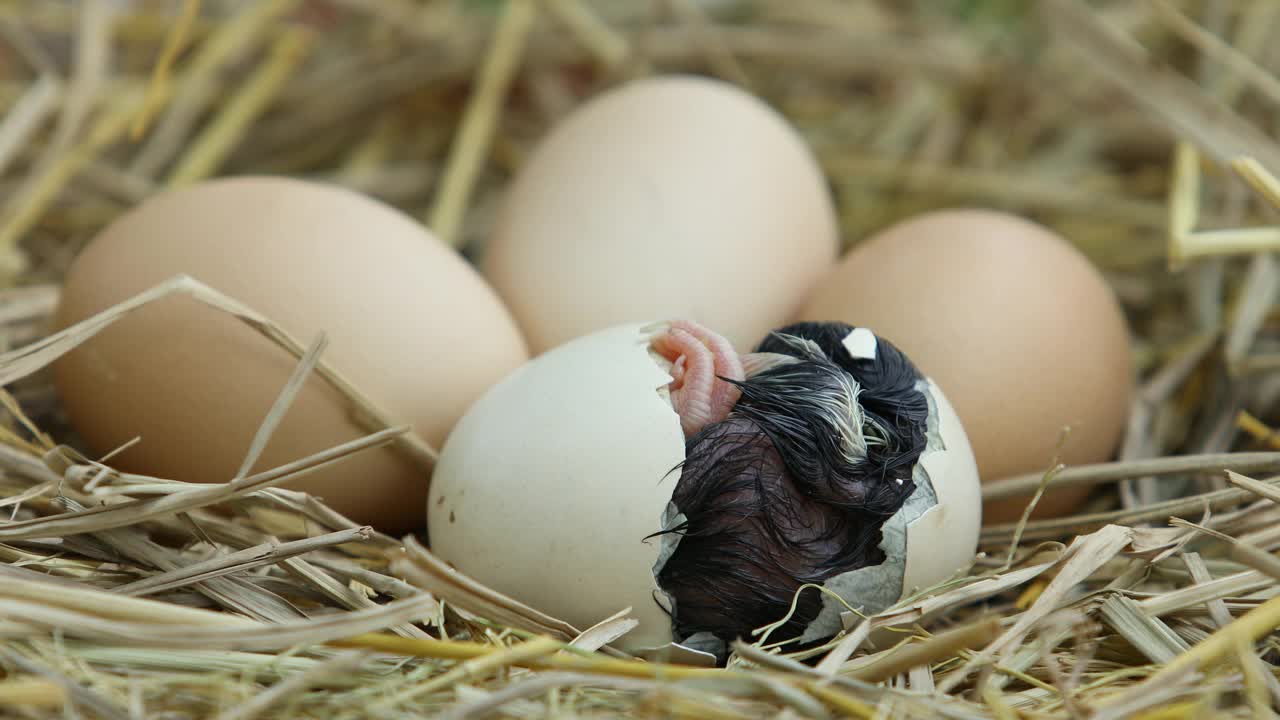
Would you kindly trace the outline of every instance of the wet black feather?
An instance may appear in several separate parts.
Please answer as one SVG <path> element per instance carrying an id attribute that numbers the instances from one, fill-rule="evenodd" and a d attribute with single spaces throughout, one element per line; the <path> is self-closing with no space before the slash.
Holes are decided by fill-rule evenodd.
<path id="1" fill-rule="evenodd" d="M 773 332 L 757 350 L 796 356 L 797 362 L 779 365 L 738 383 L 743 394 L 730 416 L 687 439 L 685 461 L 672 500 L 686 521 L 670 531 L 682 535 L 676 550 L 659 573 L 658 583 L 674 600 L 673 620 L 677 639 L 707 631 L 727 643 L 786 615 L 800 586 L 883 561 L 880 529 L 915 489 L 911 473 L 926 443 L 927 399 L 915 388 L 921 374 L 897 348 L 880 338 L 875 359 L 853 359 L 840 343 L 853 327 L 839 323 L 802 323 Z M 865 429 L 876 438 L 863 457 L 844 454 L 821 398 L 848 391 L 847 375 L 858 382 Z M 817 615 L 823 602 L 818 592 L 802 593 L 791 620 L 773 635 L 778 639 L 798 636 Z M 808 354 L 783 335 L 810 340 L 822 351 L 822 358 Z"/>

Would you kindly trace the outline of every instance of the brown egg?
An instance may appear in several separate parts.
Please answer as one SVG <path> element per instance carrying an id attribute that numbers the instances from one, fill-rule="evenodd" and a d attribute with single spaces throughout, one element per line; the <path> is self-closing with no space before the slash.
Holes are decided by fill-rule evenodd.
<path id="1" fill-rule="evenodd" d="M 1072 427 L 1059 456 L 1068 465 L 1109 461 L 1121 438 L 1133 390 L 1131 350 L 1127 325 L 1112 290 L 1083 254 L 1046 228 L 1010 215 L 987 210 L 950 210 L 928 213 L 887 228 L 852 250 L 820 284 L 799 315 L 800 320 L 836 320 L 866 326 L 895 343 L 940 385 L 955 407 L 970 438 L 984 482 L 1049 468 L 1065 425 Z M 1036 518 L 1068 514 L 1084 500 L 1087 488 L 1048 493 L 1037 506 Z M 1030 498 L 1022 497 L 985 505 L 984 523 L 1016 521 Z"/>
<path id="2" fill-rule="evenodd" d="M 498 297 L 460 256 L 396 209 L 344 189 L 290 179 L 258 177 L 217 180 L 155 196 L 109 225 L 79 256 L 68 275 L 56 319 L 62 328 L 184 272 L 267 316 L 305 344 L 323 330 L 331 340 L 323 358 L 399 422 L 409 423 L 424 440 L 438 448 L 471 401 L 528 358 L 524 342 Z M 121 320 L 55 364 L 55 380 L 74 426 L 95 452 L 105 453 L 140 435 L 141 441 L 111 460 L 123 470 L 188 481 L 222 483 L 236 474 L 255 432 L 297 363 L 292 356 L 233 317 L 184 297 L 170 297 Z M 293 482 L 289 487 L 314 493 L 351 519 L 396 533 L 420 526 L 429 481 L 420 468 L 393 448 L 365 451 Z M 310 377 L 254 469 L 277 466 L 367 434 L 349 418 L 346 401 L 321 378 Z"/>
<path id="3" fill-rule="evenodd" d="M 773 108 L 734 85 L 705 77 L 664 75 L 631 82 L 596 96 L 569 115 L 539 144 L 510 187 L 480 266 L 510 308 L 535 353 L 608 326 L 658 317 L 684 317 L 717 329 L 742 351 L 748 349 L 797 310 L 809 289 L 835 263 L 838 223 L 822 171 L 800 134 Z"/>

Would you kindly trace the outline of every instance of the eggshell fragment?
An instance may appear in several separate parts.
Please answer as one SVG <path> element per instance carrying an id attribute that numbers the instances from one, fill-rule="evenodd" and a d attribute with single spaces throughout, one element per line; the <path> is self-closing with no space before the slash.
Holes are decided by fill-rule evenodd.
<path id="1" fill-rule="evenodd" d="M 712 79 L 688 75 L 642 79 L 602 94 L 579 107 L 541 142 L 511 185 L 481 262 L 484 273 L 507 302 L 536 353 L 597 329 L 657 317 L 680 317 L 713 327 L 740 349 L 749 348 L 770 330 L 783 324 L 798 308 L 806 292 L 833 263 L 837 248 L 835 212 L 821 170 L 803 141 L 780 114 L 740 88 Z"/>
<path id="2" fill-rule="evenodd" d="M 1121 439 L 1133 390 L 1131 351 L 1125 319 L 1113 292 L 1090 262 L 1064 239 L 1031 222 L 996 211 L 954 210 L 929 213 L 894 225 L 855 247 L 820 284 L 797 318 L 804 320 L 840 320 L 868 327 L 895 343 L 944 389 L 964 423 L 984 481 L 1048 469 L 1056 455 L 1067 465 L 1108 461 Z M 1088 488 L 1050 492 L 1041 501 L 1036 517 L 1066 514 L 1081 503 Z M 983 513 L 987 522 L 1016 521 L 1029 498 L 1017 498 L 988 505 Z M 1059 454 L 1057 446 L 1066 425 L 1072 428 Z"/>
<path id="3" fill-rule="evenodd" d="M 907 544 L 902 584 L 904 592 L 927 588 L 968 567 L 972 562 L 977 549 L 981 526 L 981 494 L 978 470 L 968 438 L 954 408 L 937 384 L 929 380 L 929 393 L 934 402 L 937 415 L 937 433 L 940 446 L 923 454 L 919 463 L 930 480 L 937 501 L 910 525 L 910 536 Z"/>
<path id="4" fill-rule="evenodd" d="M 335 187 L 282 178 L 256 177 L 217 180 L 157 195 L 112 223 L 81 253 L 68 274 L 56 320 L 63 328 L 184 272 L 273 320 L 304 344 L 324 330 L 331 341 L 323 359 L 398 421 L 407 423 L 436 448 L 473 399 L 528 357 L 521 336 L 494 292 L 464 260 L 409 217 L 369 198 Z M 187 481 L 224 482 L 236 473 L 260 424 L 297 363 L 291 355 L 235 318 L 185 297 L 172 297 L 127 316 L 55 364 L 55 380 L 73 424 L 95 453 L 105 453 L 140 435 L 142 441 L 111 459 L 119 469 Z M 390 448 L 366 451 L 302 478 L 288 487 L 312 492 L 352 519 L 392 533 L 419 527 L 428 479 L 421 468 Z M 341 395 L 317 376 L 308 380 L 256 466 L 257 471 L 281 465 L 364 435 Z"/>

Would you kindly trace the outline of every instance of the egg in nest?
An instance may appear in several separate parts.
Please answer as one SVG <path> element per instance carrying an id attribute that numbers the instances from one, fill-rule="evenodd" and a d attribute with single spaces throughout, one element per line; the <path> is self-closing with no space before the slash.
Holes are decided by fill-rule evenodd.
<path id="1" fill-rule="evenodd" d="M 534 607 L 585 628 L 629 606 L 639 624 L 618 646 L 639 653 L 674 643 L 723 656 L 727 644 L 785 616 L 803 584 L 821 584 L 833 592 L 801 591 L 794 614 L 773 636 L 814 642 L 839 632 L 845 602 L 865 613 L 892 606 L 905 592 L 934 585 L 969 564 L 976 549 L 980 519 L 978 475 L 965 433 L 946 398 L 899 350 L 867 329 L 836 323 L 800 323 L 773 332 L 751 353 L 738 355 L 724 337 L 690 321 L 615 326 L 568 342 L 527 363 L 476 402 L 457 425 L 441 453 L 428 502 L 428 530 L 433 551 L 469 576 Z"/>
<path id="2" fill-rule="evenodd" d="M 56 328 L 67 328 L 180 274 L 186 274 L 262 314 L 305 343 L 323 331 L 331 341 L 324 360 L 398 422 L 408 423 L 426 443 L 438 447 L 470 402 L 529 357 L 522 337 L 500 299 L 465 260 L 412 218 L 376 200 L 339 187 L 288 178 L 247 176 L 212 180 L 157 194 L 106 226 L 78 256 L 66 279 L 55 319 Z M 110 459 L 113 468 L 190 482 L 222 483 L 236 476 L 257 430 L 296 366 L 296 358 L 239 320 L 186 296 L 170 296 L 122 318 L 54 364 L 54 379 L 69 417 L 91 452 L 104 453 L 129 445 Z M 343 515 L 388 533 L 420 528 L 428 476 L 420 466 L 392 448 L 378 448 L 331 463 L 291 482 L 288 488 L 315 494 Z M 252 470 L 277 467 L 358 438 L 367 432 L 349 400 L 318 376 L 307 379 Z"/>
<path id="3" fill-rule="evenodd" d="M 578 107 L 541 140 L 507 190 L 480 262 L 483 274 L 505 300 L 535 355 L 578 336 L 623 323 L 665 317 L 682 317 L 709 325 L 742 349 L 790 319 L 837 258 L 838 236 L 834 205 L 821 168 L 801 134 L 775 108 L 733 84 L 705 77 L 670 75 L 637 79 L 596 95 Z"/>

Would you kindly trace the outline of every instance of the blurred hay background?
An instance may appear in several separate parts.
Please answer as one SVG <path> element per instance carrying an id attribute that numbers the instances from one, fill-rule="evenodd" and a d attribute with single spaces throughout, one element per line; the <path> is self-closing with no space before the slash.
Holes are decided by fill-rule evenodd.
<path id="1" fill-rule="evenodd" d="M 224 1 L 11 0 L 0 4 L 0 335 L 5 424 L 0 437 L 0 627 L 0 715 L 19 717 L 545 717 L 1265 717 L 1280 706 L 1275 628 L 1280 625 L 1280 507 L 1280 332 L 1277 210 L 1280 112 L 1280 4 L 1272 0 L 1118 1 L 919 0 L 915 2 L 819 0 L 298 0 Z M 540 136 L 585 96 L 633 76 L 674 70 L 713 74 L 751 89 L 784 112 L 811 143 L 829 175 L 848 244 L 913 212 L 963 204 L 1009 209 L 1054 227 L 1079 245 L 1111 279 L 1132 323 L 1143 382 L 1119 462 L 1049 473 L 1049 482 L 1098 485 L 1093 502 L 1077 517 L 987 528 L 971 575 L 912 597 L 815 651 L 741 644 L 726 670 L 665 666 L 594 652 L 627 628 L 622 618 L 582 632 L 447 577 L 423 549 L 354 525 L 287 485 L 295 466 L 216 489 L 116 473 L 77 455 L 43 368 L 68 338 L 45 338 L 60 279 L 78 248 L 118 214 L 160 189 L 223 174 L 280 173 L 344 184 L 405 209 L 468 254 L 481 250 L 501 190 Z M 1034 493 L 1039 474 L 988 487 L 989 496 Z M 353 452 L 396 434 L 391 428 L 335 453 Z"/>

